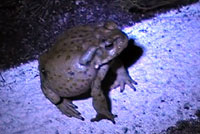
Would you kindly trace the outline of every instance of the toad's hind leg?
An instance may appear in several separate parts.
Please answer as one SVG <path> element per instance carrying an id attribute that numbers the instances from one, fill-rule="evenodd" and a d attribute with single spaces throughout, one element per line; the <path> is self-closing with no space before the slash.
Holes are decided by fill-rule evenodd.
<path id="1" fill-rule="evenodd" d="M 75 109 L 79 108 L 71 102 L 73 101 L 64 98 L 62 102 L 59 104 L 57 104 L 57 106 L 61 112 L 69 117 L 73 117 L 83 120 L 85 119 L 80 115 L 82 114 Z"/>
<path id="2" fill-rule="evenodd" d="M 62 98 L 53 91 L 50 89 L 46 87 L 42 86 L 42 90 L 45 95 L 52 103 L 56 105 L 59 110 L 64 114 L 69 117 L 74 117 L 79 119 L 84 120 L 84 119 L 78 111 L 75 109 L 79 108 L 73 104 L 72 101 L 65 98 Z"/>

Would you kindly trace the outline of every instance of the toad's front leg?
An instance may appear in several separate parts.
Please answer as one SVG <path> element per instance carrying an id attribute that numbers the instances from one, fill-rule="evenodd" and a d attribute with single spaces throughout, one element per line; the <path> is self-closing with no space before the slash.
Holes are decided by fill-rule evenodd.
<path id="1" fill-rule="evenodd" d="M 101 67 L 98 72 L 96 77 L 93 82 L 92 85 L 91 90 L 92 88 L 91 95 L 93 98 L 93 106 L 97 113 L 96 117 L 90 120 L 93 122 L 94 121 L 99 121 L 103 119 L 107 119 L 113 121 L 111 122 L 115 123 L 114 117 L 115 119 L 116 116 L 112 114 L 109 110 L 107 101 L 105 95 L 104 95 L 102 90 L 101 89 L 101 82 L 104 78 L 107 72 L 109 67 L 108 65 L 105 65 Z"/>
<path id="2" fill-rule="evenodd" d="M 137 85 L 137 82 L 130 77 L 122 62 L 119 58 L 116 58 L 113 62 L 111 66 L 111 70 L 118 75 L 117 76 L 117 77 L 114 83 L 111 87 L 111 88 L 115 88 L 120 87 L 120 91 L 123 92 L 125 88 L 125 85 L 127 85 L 133 89 L 135 92 L 136 90 L 136 88 L 132 85 Z"/>

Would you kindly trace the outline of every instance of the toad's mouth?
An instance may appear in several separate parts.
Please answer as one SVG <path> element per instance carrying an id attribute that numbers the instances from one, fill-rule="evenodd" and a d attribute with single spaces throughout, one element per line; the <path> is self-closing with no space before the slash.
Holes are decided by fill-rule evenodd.
<path id="1" fill-rule="evenodd" d="M 106 65 L 111 63 L 114 59 L 109 59 L 111 60 L 104 60 L 101 64 L 97 64 L 95 65 L 95 69 L 99 70 L 102 66 Z"/>

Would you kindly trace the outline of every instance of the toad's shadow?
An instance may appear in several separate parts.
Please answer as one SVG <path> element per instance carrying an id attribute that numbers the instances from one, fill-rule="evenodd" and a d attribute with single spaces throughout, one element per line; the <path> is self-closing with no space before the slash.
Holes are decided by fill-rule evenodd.
<path id="1" fill-rule="evenodd" d="M 130 39 L 128 43 L 128 45 L 126 49 L 119 55 L 120 60 L 123 62 L 126 69 L 132 65 L 141 57 L 143 53 L 143 49 L 135 44 L 134 40 L 132 39 Z M 111 72 L 110 68 L 104 79 L 102 82 L 101 87 L 104 92 L 104 94 L 106 97 L 110 111 L 111 111 L 111 102 L 109 96 L 110 88 L 112 84 L 113 84 L 116 79 L 116 73 L 112 71 Z M 85 99 L 91 97 L 90 92 L 91 94 L 91 88 L 89 91 L 79 96 L 73 97 L 69 99 L 76 100 L 80 100 Z"/>

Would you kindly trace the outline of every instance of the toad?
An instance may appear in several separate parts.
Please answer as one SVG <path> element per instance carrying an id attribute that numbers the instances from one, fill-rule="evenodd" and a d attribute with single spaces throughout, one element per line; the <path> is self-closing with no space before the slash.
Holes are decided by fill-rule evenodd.
<path id="1" fill-rule="evenodd" d="M 69 98 L 73 97 L 78 96 L 87 92 L 91 90 L 92 103 L 94 108 L 97 113 L 96 117 L 90 120 L 93 121 L 99 121 L 102 119 L 107 119 L 115 123 L 114 119 L 116 116 L 109 110 L 106 98 L 101 88 L 101 83 L 108 71 L 110 69 L 116 72 L 117 76 L 115 81 L 112 86 L 114 88 L 120 86 L 120 90 L 124 92 L 125 84 L 129 85 L 131 88 L 136 89 L 132 84 L 137 84 L 128 74 L 124 67 L 125 66 L 121 66 L 122 62 L 116 57 L 128 46 L 128 38 L 126 34 L 122 32 L 114 22 L 107 22 L 103 23 L 78 26 L 67 30 L 61 35 L 59 37 L 53 46 L 46 52 L 42 54 L 39 58 L 39 67 L 41 84 L 41 88 L 44 94 L 52 103 L 56 105 L 59 110 L 64 114 L 69 117 L 74 117 L 79 119 L 84 120 L 80 112 L 77 111 L 77 106 L 72 103 L 72 99 Z"/>

